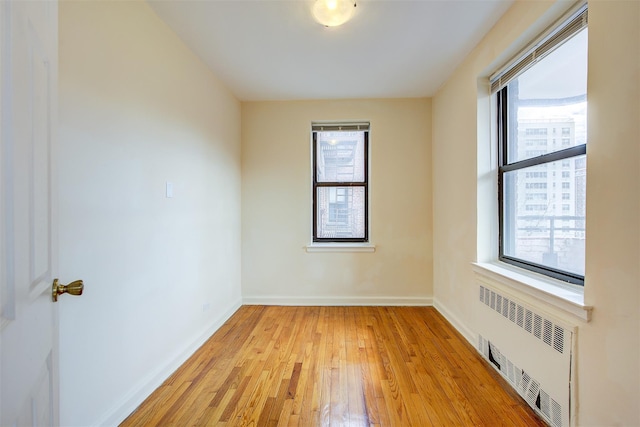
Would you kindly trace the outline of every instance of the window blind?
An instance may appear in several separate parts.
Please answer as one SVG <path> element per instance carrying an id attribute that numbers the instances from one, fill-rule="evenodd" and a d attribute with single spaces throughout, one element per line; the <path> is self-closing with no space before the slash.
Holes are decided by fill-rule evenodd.
<path id="1" fill-rule="evenodd" d="M 319 123 L 315 122 L 317 123 L 312 123 L 312 131 L 325 131 L 323 132 L 332 131 L 368 131 L 370 126 L 370 122 L 356 122 L 334 123 Z"/>
<path id="2" fill-rule="evenodd" d="M 551 53 L 574 35 L 587 27 L 588 15 L 587 5 L 584 4 L 562 19 L 560 24 L 555 24 L 546 31 L 541 34 L 537 41 L 527 47 L 499 71 L 490 77 L 491 93 L 497 92 L 528 69 L 537 62 Z"/>

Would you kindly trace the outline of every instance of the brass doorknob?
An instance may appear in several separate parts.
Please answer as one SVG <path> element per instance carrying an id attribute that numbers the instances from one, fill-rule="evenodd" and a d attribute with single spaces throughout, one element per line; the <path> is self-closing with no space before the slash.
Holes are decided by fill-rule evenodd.
<path id="1" fill-rule="evenodd" d="M 52 297 L 54 302 L 56 302 L 59 295 L 66 293 L 78 296 L 82 295 L 84 286 L 82 280 L 77 280 L 72 282 L 67 285 L 63 285 L 58 283 L 58 279 L 54 279 L 52 287 Z"/>

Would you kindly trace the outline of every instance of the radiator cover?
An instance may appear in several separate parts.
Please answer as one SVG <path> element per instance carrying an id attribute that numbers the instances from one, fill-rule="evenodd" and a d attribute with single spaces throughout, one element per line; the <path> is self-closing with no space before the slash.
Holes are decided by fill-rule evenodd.
<path id="1" fill-rule="evenodd" d="M 527 305 L 511 295 L 482 283 L 479 287 L 479 299 L 477 313 L 478 350 L 483 356 L 548 424 L 555 427 L 568 427 L 572 425 L 572 410 L 573 376 L 575 371 L 572 367 L 574 339 L 577 331 L 575 327 L 567 325 L 531 305 Z"/>

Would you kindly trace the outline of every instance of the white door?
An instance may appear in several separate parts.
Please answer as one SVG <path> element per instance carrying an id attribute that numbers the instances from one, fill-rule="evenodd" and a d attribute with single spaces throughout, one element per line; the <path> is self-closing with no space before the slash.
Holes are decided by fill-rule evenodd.
<path id="1" fill-rule="evenodd" d="M 0 0 L 0 139 L 1 216 L 0 221 L 1 246 L 0 271 L 0 426 L 58 425 L 57 332 L 57 304 L 52 301 L 52 283 L 57 274 L 57 263 L 55 153 L 57 114 L 57 2 L 49 0 Z"/>

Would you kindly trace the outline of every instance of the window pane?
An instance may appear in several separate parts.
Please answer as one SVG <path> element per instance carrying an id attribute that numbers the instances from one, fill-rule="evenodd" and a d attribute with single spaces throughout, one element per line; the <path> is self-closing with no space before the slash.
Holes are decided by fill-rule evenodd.
<path id="1" fill-rule="evenodd" d="M 364 187 L 317 187 L 317 238 L 365 238 L 365 192 Z"/>
<path id="2" fill-rule="evenodd" d="M 549 55 L 508 84 L 508 130 L 509 134 L 508 159 L 509 163 L 534 157 L 578 145 L 586 144 L 587 138 L 586 129 L 587 111 L 586 87 L 587 77 L 587 28 L 569 40 Z"/>
<path id="3" fill-rule="evenodd" d="M 526 262 L 530 262 L 584 276 L 585 244 L 586 182 L 586 156 L 579 156 L 568 160 L 570 166 L 566 166 L 567 160 L 544 164 L 505 173 L 504 180 L 504 195 L 503 248 L 504 255 L 521 259 Z"/>
<path id="4" fill-rule="evenodd" d="M 318 182 L 364 182 L 365 178 L 364 131 L 350 132 L 337 132 L 317 132 L 317 168 L 316 173 Z"/>

